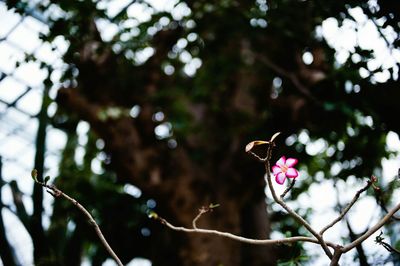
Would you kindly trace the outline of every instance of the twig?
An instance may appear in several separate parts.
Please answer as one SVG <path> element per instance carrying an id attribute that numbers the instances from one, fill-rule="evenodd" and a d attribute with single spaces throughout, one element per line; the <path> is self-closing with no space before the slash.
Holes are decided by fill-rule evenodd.
<path id="1" fill-rule="evenodd" d="M 254 239 L 238 236 L 234 234 L 223 232 L 216 230 L 205 229 L 197 228 L 191 228 L 181 227 L 175 226 L 163 218 L 158 216 L 153 216 L 153 218 L 161 222 L 162 224 L 175 231 L 190 233 L 196 233 L 201 234 L 214 235 L 223 237 L 245 243 L 259 245 L 273 245 L 286 244 L 290 244 L 298 242 L 307 242 L 317 244 L 320 242 L 316 239 L 311 237 L 298 236 L 294 237 L 289 237 L 281 239 L 267 239 L 263 240 L 259 239 Z M 326 242 L 327 245 L 333 248 L 337 248 L 338 246 L 331 242 Z"/>
<path id="2" fill-rule="evenodd" d="M 373 179 L 371 176 L 371 180 L 367 181 L 367 183 L 362 189 L 358 190 L 352 200 L 345 208 L 337 218 L 323 228 L 319 233 L 322 236 L 328 229 L 332 227 L 338 222 L 343 219 L 343 218 L 348 212 L 352 207 L 363 192 L 367 190 L 371 185 L 373 181 Z"/>
<path id="3" fill-rule="evenodd" d="M 118 266 L 123 266 L 122 262 L 121 261 L 108 243 L 103 234 L 100 228 L 90 213 L 76 200 L 57 188 L 56 186 L 47 184 L 48 183 L 37 181 L 39 180 L 35 180 L 35 182 L 45 188 L 48 193 L 57 198 L 58 197 L 62 197 L 66 199 L 76 206 L 88 219 L 90 224 L 92 225 L 95 231 L 101 242 L 108 252 L 116 262 L 117 262 Z"/>
<path id="4" fill-rule="evenodd" d="M 153 212 L 149 213 L 149 217 L 156 219 L 169 228 L 175 231 L 213 235 L 224 237 L 244 243 L 259 245 L 267 245 L 290 244 L 297 242 L 307 242 L 317 244 L 321 246 L 326 254 L 331 259 L 330 266 L 337 266 L 342 255 L 359 245 L 392 219 L 400 208 L 400 203 L 392 209 L 377 223 L 359 237 L 344 247 L 340 245 L 327 241 L 323 240 L 323 233 L 333 226 L 343 218 L 353 206 L 362 193 L 367 190 L 372 185 L 376 191 L 380 189 L 374 184 L 377 180 L 375 176 L 371 176 L 371 178 L 364 187 L 357 191 L 352 200 L 340 214 L 338 217 L 326 226 L 318 233 L 313 229 L 309 223 L 289 207 L 283 200 L 286 194 L 293 188 L 295 181 L 293 181 L 278 198 L 273 186 L 269 162 L 271 158 L 272 148 L 274 145 L 274 139 L 281 133 L 277 133 L 268 141 L 254 141 L 249 143 L 246 147 L 246 151 L 255 157 L 256 159 L 264 164 L 267 177 L 267 183 L 272 195 L 273 199 L 286 210 L 289 214 L 309 231 L 315 237 L 297 236 L 274 240 L 268 239 L 264 240 L 258 239 L 254 239 L 238 236 L 230 233 L 207 229 L 198 228 L 196 224 L 203 214 L 212 211 L 212 209 L 218 206 L 212 204 L 208 207 L 201 207 L 197 216 L 193 219 L 192 224 L 193 228 L 179 227 L 170 223 Z M 250 150 L 255 146 L 268 144 L 266 157 L 262 158 Z M 378 243 L 384 246 L 388 251 L 399 253 L 399 251 L 395 249 L 381 239 Z M 334 250 L 333 255 L 329 247 Z"/>
<path id="5" fill-rule="evenodd" d="M 262 158 L 253 152 L 251 151 L 249 151 L 250 154 L 255 157 L 258 161 L 263 162 L 265 162 L 265 158 Z"/>
<path id="6" fill-rule="evenodd" d="M 400 203 L 393 208 L 378 222 L 366 232 L 357 239 L 349 244 L 343 247 L 342 251 L 345 253 L 346 252 L 350 250 L 368 238 L 387 223 L 396 212 L 400 210 Z"/>
<path id="7" fill-rule="evenodd" d="M 400 255 L 400 251 L 393 247 L 389 244 L 387 242 L 383 241 L 385 239 L 382 236 L 383 232 L 382 232 L 377 236 L 376 237 L 375 242 L 378 244 L 382 245 L 386 250 L 392 253 L 396 253 L 396 254 Z"/>
<path id="8" fill-rule="evenodd" d="M 268 186 L 271 192 L 273 199 L 280 205 L 296 220 L 301 224 L 317 239 L 327 256 L 328 256 L 331 260 L 333 256 L 326 243 L 323 239 L 321 235 L 316 232 L 307 221 L 306 221 L 299 215 L 290 208 L 282 199 L 277 196 L 272 183 L 269 160 L 270 160 L 272 152 L 272 145 L 269 145 L 268 147 L 266 159 L 264 163 L 267 176 L 267 180 Z"/>
<path id="9" fill-rule="evenodd" d="M 290 190 L 294 187 L 296 180 L 294 177 L 292 180 L 291 178 L 291 182 L 290 184 L 280 196 L 280 198 L 282 198 L 283 199 Z"/>
<path id="10" fill-rule="evenodd" d="M 387 250 L 392 253 L 396 253 L 396 254 L 400 255 L 400 251 L 392 247 L 391 245 L 384 241 L 381 241 L 379 244 L 381 245 Z"/>
<path id="11" fill-rule="evenodd" d="M 193 219 L 192 223 L 193 229 L 197 229 L 197 224 L 196 224 L 198 219 L 204 214 L 212 211 L 215 207 L 211 207 L 212 206 L 213 206 L 211 203 L 210 207 L 208 207 L 204 207 L 204 206 L 199 209 L 199 212 L 197 216 Z"/>

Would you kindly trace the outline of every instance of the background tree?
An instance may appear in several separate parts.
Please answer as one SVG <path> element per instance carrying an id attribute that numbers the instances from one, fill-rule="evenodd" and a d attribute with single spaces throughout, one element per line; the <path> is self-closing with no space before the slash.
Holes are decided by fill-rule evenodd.
<path id="1" fill-rule="evenodd" d="M 375 56 L 373 52 L 357 45 L 345 60 L 338 62 L 335 51 L 320 34 L 321 22 L 334 17 L 340 24 L 357 19 L 348 11 L 357 6 L 375 25 L 394 55 L 398 56 L 399 7 L 386 1 L 351 1 L 346 4 L 335 1 L 223 1 L 215 2 L 197 1 L 178 1 L 167 11 L 158 11 L 147 2 L 130 2 L 116 14 L 112 14 L 105 1 L 48 1 L 41 4 L 42 11 L 57 6 L 61 16 L 49 16 L 50 32 L 42 38 L 51 43 L 58 35 L 64 37 L 70 45 L 63 58 L 68 65 L 63 77 L 63 87 L 59 89 L 56 102 L 60 108 L 50 122 L 66 131 L 68 138 L 56 183 L 93 211 L 111 244 L 125 264 L 137 256 L 148 258 L 156 265 L 274 265 L 277 260 L 293 259 L 303 252 L 300 244 L 286 250 L 249 246 L 215 237 L 181 235 L 147 220 L 144 206 L 155 207 L 158 213 L 176 224 L 190 225 L 199 207 L 212 202 L 222 204 L 220 209 L 200 222 L 202 226 L 254 238 L 267 238 L 273 228 L 295 236 L 302 230 L 281 212 L 268 214 L 264 188 L 263 168 L 256 165 L 244 152 L 245 145 L 251 140 L 269 136 L 278 131 L 283 132 L 278 151 L 299 158 L 306 176 L 291 193 L 294 199 L 315 181 L 315 173 L 322 172 L 323 179 L 345 180 L 351 176 L 361 178 L 380 173 L 382 158 L 390 155 L 384 147 L 388 131 L 400 132 L 396 115 L 398 108 L 398 64 L 386 69 L 383 65 L 373 69 L 368 65 Z M 49 231 L 44 231 L 40 219 L 41 193 L 35 190 L 34 199 L 36 203 L 30 233 L 34 241 L 36 264 L 79 265 L 83 254 L 90 257 L 94 265 L 101 264 L 107 257 L 89 226 L 70 204 L 56 201 Z M 90 131 L 82 166 L 77 164 L 73 156 L 77 147 L 76 126 L 82 120 L 89 123 Z M 325 150 L 311 156 L 305 149 L 306 145 L 315 140 L 323 141 Z M 105 172 L 97 176 L 90 170 L 93 159 L 100 156 L 103 160 Z M 127 183 L 136 186 L 143 194 L 137 199 L 123 193 L 122 186 Z M 27 3 L 22 1 L 8 1 L 8 6 L 22 13 L 27 12 Z M 145 14 L 147 9 L 151 14 L 147 19 L 134 19 L 131 14 L 138 10 Z M 397 185 L 393 184 L 381 184 L 389 197 Z M 388 78 L 383 82 L 377 82 L 376 73 L 386 73 Z M 114 26 L 115 33 L 108 39 L 103 30 Z M 384 210 L 389 198 L 378 198 Z M 333 177 L 331 169 L 335 164 L 341 167 Z M 361 246 L 358 250 L 361 264 L 364 250 Z M 302 134 L 310 139 L 305 141 L 298 137 Z M 389 39 L 388 31 L 396 34 Z"/>

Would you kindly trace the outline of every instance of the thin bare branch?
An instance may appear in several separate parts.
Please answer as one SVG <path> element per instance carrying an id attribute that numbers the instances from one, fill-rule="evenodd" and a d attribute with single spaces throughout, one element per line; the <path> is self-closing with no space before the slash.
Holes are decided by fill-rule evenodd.
<path id="1" fill-rule="evenodd" d="M 290 244 L 298 242 L 307 242 L 316 244 L 320 244 L 318 240 L 314 238 L 301 236 L 291 237 L 280 239 L 268 239 L 262 240 L 258 239 L 254 239 L 238 236 L 230 233 L 214 230 L 195 228 L 191 228 L 181 227 L 175 226 L 164 219 L 158 216 L 157 217 L 153 217 L 169 228 L 175 231 L 190 233 L 206 234 L 211 235 L 219 236 L 227 238 L 244 243 L 259 245 L 271 245 Z M 337 245 L 331 242 L 326 242 L 327 245 L 333 248 L 337 248 Z"/>
<path id="2" fill-rule="evenodd" d="M 356 192 L 356 193 L 352 200 L 345 208 L 340 214 L 337 218 L 323 228 L 319 233 L 322 236 L 328 229 L 332 227 L 338 222 L 343 219 L 344 215 L 345 216 L 355 203 L 363 192 L 365 191 L 371 186 L 372 182 L 370 179 L 365 186 Z"/>
<path id="3" fill-rule="evenodd" d="M 95 231 L 101 242 L 108 252 L 116 262 L 117 262 L 118 266 L 123 266 L 122 262 L 116 254 L 108 243 L 103 234 L 100 228 L 92 216 L 78 201 L 66 194 L 55 186 L 54 185 L 50 185 L 46 183 L 35 180 L 35 182 L 45 188 L 48 193 L 55 197 L 62 197 L 66 199 L 72 203 L 74 205 L 88 218 L 89 222 L 93 227 Z"/>
<path id="4" fill-rule="evenodd" d="M 278 198 L 274 189 L 271 177 L 270 165 L 269 161 L 271 157 L 272 151 L 272 145 L 268 146 L 266 161 L 265 159 L 265 167 L 267 178 L 267 180 L 268 186 L 271 192 L 273 199 L 283 208 L 296 220 L 301 224 L 317 239 L 327 256 L 328 256 L 331 260 L 333 256 L 326 243 L 323 239 L 321 235 L 320 235 L 312 228 L 310 224 L 294 211 L 281 199 L 283 198 Z"/>
<path id="5" fill-rule="evenodd" d="M 382 232 L 377 236 L 376 237 L 375 242 L 380 245 L 381 245 L 388 251 L 392 253 L 396 253 L 396 254 L 400 255 L 400 251 L 393 247 L 389 244 L 387 242 L 383 241 L 385 239 L 382 236 L 383 232 Z"/>
<path id="6" fill-rule="evenodd" d="M 255 157 L 258 161 L 263 162 L 265 162 L 265 158 L 262 158 L 255 153 L 251 151 L 248 152 L 248 153 Z"/>
<path id="7" fill-rule="evenodd" d="M 396 254 L 400 255 L 400 251 L 396 249 L 386 242 L 384 241 L 380 242 L 382 243 L 378 243 L 383 246 L 384 246 L 385 249 L 392 253 L 396 253 Z"/>
<path id="8" fill-rule="evenodd" d="M 282 198 L 283 199 L 290 190 L 294 187 L 296 180 L 294 177 L 292 180 L 291 178 L 291 182 L 290 184 L 280 196 L 280 198 Z"/>
<path id="9" fill-rule="evenodd" d="M 198 215 L 193 219 L 192 224 L 193 228 L 196 229 L 197 229 L 197 224 L 196 224 L 199 218 L 204 214 L 211 211 L 211 209 L 209 208 L 207 208 L 203 206 L 203 207 L 200 208 L 199 211 Z"/>
<path id="10" fill-rule="evenodd" d="M 272 195 L 273 199 L 297 221 L 307 229 L 314 237 L 299 236 L 273 240 L 269 239 L 264 240 L 247 238 L 225 232 L 214 230 L 198 228 L 196 224 L 203 214 L 211 211 L 216 205 L 212 205 L 200 208 L 197 216 L 192 221 L 193 228 L 180 227 L 175 226 L 159 216 L 155 213 L 151 213 L 150 217 L 154 218 L 174 231 L 213 235 L 224 237 L 237 241 L 250 244 L 261 245 L 267 245 L 290 244 L 297 242 L 308 242 L 320 245 L 326 254 L 331 259 L 330 265 L 335 266 L 339 265 L 339 261 L 342 255 L 359 245 L 368 238 L 385 224 L 391 220 L 400 209 L 400 203 L 391 210 L 377 223 L 359 237 L 344 247 L 340 245 L 324 240 L 323 235 L 328 229 L 332 227 L 338 222 L 343 219 L 348 212 L 353 206 L 362 193 L 367 190 L 372 185 L 376 191 L 380 189 L 373 184 L 377 181 L 376 176 L 371 176 L 371 178 L 364 187 L 357 191 L 351 202 L 347 205 L 337 218 L 327 225 L 318 233 L 314 230 L 308 222 L 289 207 L 283 200 L 286 195 L 294 186 L 295 182 L 294 179 L 282 194 L 278 197 L 273 186 L 270 167 L 270 162 L 275 135 L 270 141 L 262 141 L 268 146 L 266 155 L 263 159 L 251 150 L 254 145 L 246 147 L 246 151 L 256 158 L 260 162 L 264 163 L 267 179 L 267 183 Z M 398 253 L 398 251 L 385 242 L 381 241 L 378 243 L 382 245 L 389 251 Z M 329 247 L 334 250 L 333 255 Z"/>
<path id="11" fill-rule="evenodd" d="M 388 222 L 390 221 L 392 217 L 396 212 L 400 210 L 400 203 L 393 208 L 378 222 L 366 232 L 357 239 L 349 244 L 343 247 L 342 252 L 343 250 L 343 253 L 347 252 L 368 238 L 387 223 Z"/>

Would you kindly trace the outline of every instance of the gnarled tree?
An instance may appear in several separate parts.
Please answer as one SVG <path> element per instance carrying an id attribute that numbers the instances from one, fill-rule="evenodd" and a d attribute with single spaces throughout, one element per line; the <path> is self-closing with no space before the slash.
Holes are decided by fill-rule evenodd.
<path id="1" fill-rule="evenodd" d="M 265 185 L 262 168 L 255 167 L 242 149 L 249 140 L 268 136 L 277 131 L 284 132 L 283 139 L 293 140 L 291 150 L 306 166 L 310 176 L 321 170 L 329 177 L 329 164 L 355 160 L 356 164 L 341 170 L 336 178 L 345 179 L 350 175 L 369 176 L 387 153 L 384 148 L 387 131 L 400 132 L 399 124 L 394 114 L 399 108 L 398 67 L 390 68 L 388 80 L 383 83 L 371 82 L 374 73 L 360 77 L 359 68 L 367 68 L 367 63 L 373 55 L 357 46 L 354 51 L 361 59 L 353 61 L 351 56 L 342 64 L 336 62 L 335 51 L 318 33 L 318 28 L 325 19 L 333 17 L 339 22 L 353 19 L 348 10 L 358 6 L 373 22 L 384 21 L 375 24 L 380 31 L 388 27 L 399 32 L 399 9 L 385 1 L 377 1 L 376 5 L 362 1 L 351 1 L 346 5 L 337 1 L 227 1 L 214 2 L 198 1 L 177 1 L 169 11 L 156 11 L 146 1 L 139 3 L 133 1 L 114 14 L 103 5 L 89 1 L 49 1 L 48 5 L 57 5 L 66 15 L 51 20 L 49 35 L 43 37 L 50 42 L 61 34 L 70 44 L 63 58 L 69 67 L 64 76 L 64 87 L 58 90 L 57 101 L 60 108 L 54 120 L 61 127 L 74 129 L 78 120 L 86 120 L 97 137 L 105 141 L 106 169 L 116 172 L 117 182 L 133 184 L 141 190 L 145 199 L 154 199 L 157 204 L 157 212 L 174 223 L 189 226 L 199 207 L 214 202 L 222 205 L 212 216 L 200 220 L 201 227 L 230 232 L 247 237 L 265 239 L 271 233 L 271 224 L 279 220 L 285 229 L 295 235 L 299 230 L 297 226 L 284 223 L 288 218 L 281 215 L 269 216 L 264 193 Z M 137 246 L 127 250 L 122 241 L 110 240 L 117 253 L 123 253 L 122 258 L 124 264 L 136 255 L 148 258 L 156 265 L 273 265 L 285 255 L 266 247 L 251 247 L 240 243 L 206 235 L 194 236 L 174 233 L 154 224 L 150 242 L 137 238 Z M 313 139 L 323 138 L 333 153 L 310 156 L 296 137 L 285 134 L 304 130 Z M 141 4 L 152 11 L 148 19 L 137 20 L 131 15 Z M 117 28 L 115 35 L 105 40 L 104 30 L 106 26 Z M 306 64 L 301 58 L 306 51 L 313 56 L 312 63 Z M 398 35 L 394 41 L 388 41 L 389 48 L 398 51 Z M 304 191 L 311 183 L 311 178 L 299 186 L 298 191 Z M 373 120 L 373 125 L 359 121 L 368 116 Z M 289 148 L 278 142 L 283 153 Z"/>

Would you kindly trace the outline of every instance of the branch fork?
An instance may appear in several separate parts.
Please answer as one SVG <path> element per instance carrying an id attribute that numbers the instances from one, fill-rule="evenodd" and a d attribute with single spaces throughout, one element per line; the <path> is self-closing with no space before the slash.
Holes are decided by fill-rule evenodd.
<path id="1" fill-rule="evenodd" d="M 269 141 L 258 140 L 250 142 L 245 148 L 246 152 L 250 154 L 260 162 L 264 164 L 267 180 L 267 184 L 274 200 L 284 209 L 300 224 L 306 228 L 313 237 L 301 236 L 290 237 L 274 240 L 268 239 L 264 240 L 247 238 L 235 235 L 227 232 L 223 232 L 215 230 L 203 229 L 197 227 L 197 222 L 204 214 L 213 211 L 212 204 L 208 207 L 201 207 L 197 215 L 192 222 L 192 228 L 180 227 L 173 225 L 153 212 L 149 216 L 159 221 L 164 225 L 173 230 L 188 233 L 194 233 L 214 235 L 224 237 L 245 243 L 260 245 L 270 245 L 289 244 L 297 242 L 308 242 L 320 245 L 325 253 L 331 261 L 330 266 L 339 265 L 339 261 L 342 255 L 359 245 L 387 223 L 389 222 L 400 209 L 400 203 L 392 209 L 378 222 L 354 241 L 344 246 L 327 241 L 323 238 L 323 234 L 344 218 L 348 212 L 353 206 L 363 192 L 367 190 L 372 186 L 375 191 L 380 191 L 380 188 L 376 185 L 377 179 L 374 175 L 368 180 L 365 186 L 358 190 L 353 198 L 341 212 L 338 217 L 324 227 L 318 232 L 302 217 L 289 207 L 283 200 L 286 195 L 295 186 L 295 178 L 278 198 L 272 183 L 270 165 L 270 161 L 272 153 L 272 149 L 275 145 L 274 140 L 281 134 L 278 132 L 273 135 Z M 265 157 L 262 157 L 251 150 L 255 147 L 261 145 L 267 145 L 267 152 Z M 387 247 L 386 242 L 382 241 L 384 238 L 377 238 L 376 242 L 382 245 L 390 251 L 395 252 Z"/>

